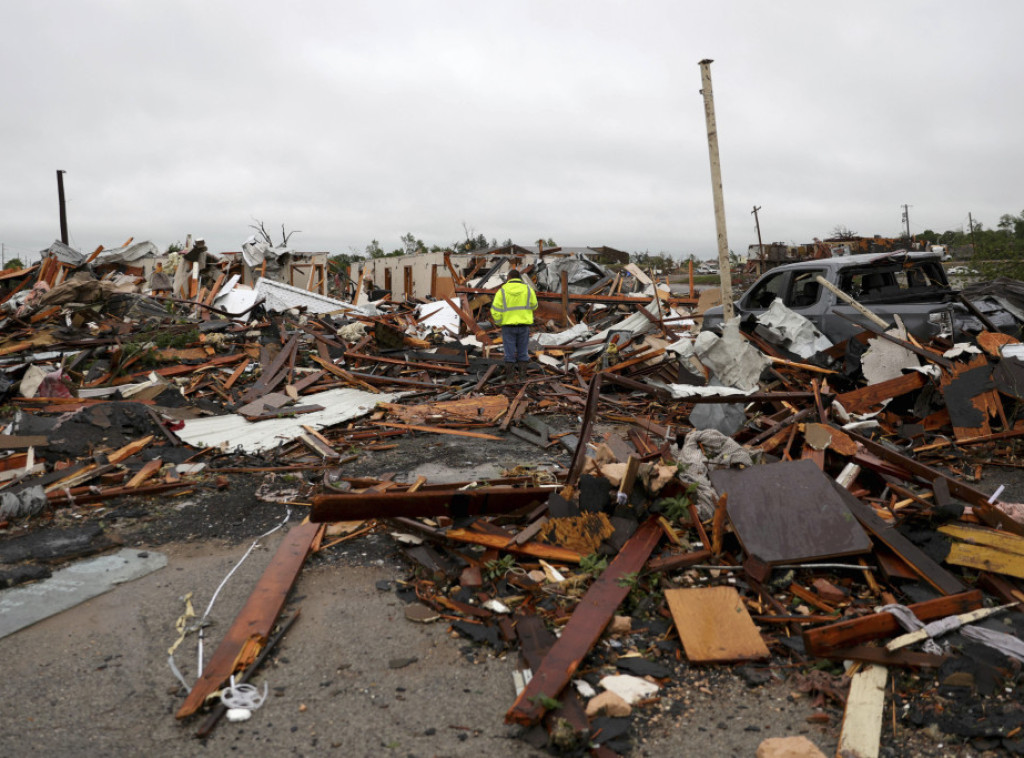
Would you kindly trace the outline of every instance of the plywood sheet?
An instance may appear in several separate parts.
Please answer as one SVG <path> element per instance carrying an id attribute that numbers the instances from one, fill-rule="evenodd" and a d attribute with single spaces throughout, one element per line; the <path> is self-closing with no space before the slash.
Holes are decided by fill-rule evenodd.
<path id="1" fill-rule="evenodd" d="M 768 564 L 797 562 L 869 552 L 871 546 L 870 539 L 846 506 L 826 475 L 810 459 L 737 469 L 718 470 L 711 473 L 712 482 L 720 494 L 728 494 L 728 515 L 745 550 Z"/>
<path id="2" fill-rule="evenodd" d="M 940 390 L 949 411 L 956 439 L 960 440 L 992 434 L 988 418 L 996 413 L 998 400 L 991 377 L 992 369 L 984 355 L 979 355 L 966 365 L 957 365 L 952 376 L 944 371 L 940 380 Z"/>
<path id="3" fill-rule="evenodd" d="M 665 597 L 688 659 L 695 663 L 720 662 L 768 658 L 769 652 L 736 589 L 729 587 L 666 590 Z"/>

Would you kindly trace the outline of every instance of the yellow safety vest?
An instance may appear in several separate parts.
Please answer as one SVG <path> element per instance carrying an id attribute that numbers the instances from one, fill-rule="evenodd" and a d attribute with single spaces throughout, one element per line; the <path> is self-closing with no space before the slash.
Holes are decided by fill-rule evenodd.
<path id="1" fill-rule="evenodd" d="M 528 325 L 533 325 L 533 312 L 538 306 L 537 296 L 533 289 L 522 281 L 517 279 L 512 279 L 503 284 L 495 294 L 491 307 L 491 314 L 493 322 L 499 326 Z"/>

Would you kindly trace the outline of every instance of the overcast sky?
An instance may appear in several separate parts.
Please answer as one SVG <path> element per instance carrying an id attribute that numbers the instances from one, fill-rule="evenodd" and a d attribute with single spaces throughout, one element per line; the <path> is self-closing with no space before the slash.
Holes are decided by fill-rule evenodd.
<path id="1" fill-rule="evenodd" d="M 237 250 L 258 218 L 278 237 L 283 222 L 298 250 L 362 251 L 373 238 L 390 251 L 408 231 L 428 244 L 448 245 L 464 236 L 463 223 L 475 233 L 528 245 L 543 236 L 565 244 L 712 257 L 717 249 L 699 61 L 711 57 L 730 247 L 739 252 L 757 240 L 751 208 L 759 204 L 764 241 L 807 242 L 842 225 L 861 234 L 899 235 L 903 203 L 909 204 L 911 232 L 966 227 L 968 211 L 988 227 L 1022 209 L 1024 4 L 1016 0 L 975 3 L 893 2 L 500 2 L 275 2 L 3 1 L 0 5 L 0 238 L 7 256 L 28 258 L 60 236 L 55 170 L 64 169 L 71 245 L 85 251 L 148 238 L 163 247 L 192 233 L 215 250 Z"/>

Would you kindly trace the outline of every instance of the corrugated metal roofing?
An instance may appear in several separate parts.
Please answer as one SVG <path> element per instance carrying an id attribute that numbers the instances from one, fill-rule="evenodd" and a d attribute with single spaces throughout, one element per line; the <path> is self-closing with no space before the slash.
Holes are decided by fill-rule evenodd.
<path id="1" fill-rule="evenodd" d="M 254 288 L 258 294 L 264 297 L 266 307 L 272 311 L 281 311 L 304 306 L 309 313 L 319 314 L 332 312 L 345 309 L 357 310 L 352 304 L 341 301 L 280 282 L 265 278 L 259 278 Z"/>
<path id="2" fill-rule="evenodd" d="M 302 434 L 304 425 L 320 429 L 362 416 L 370 412 L 378 402 L 392 402 L 406 393 L 384 393 L 376 394 L 352 388 L 340 388 L 302 397 L 303 405 L 323 405 L 324 410 L 293 417 L 251 422 L 236 414 L 215 416 L 185 421 L 185 427 L 177 432 L 178 438 L 195 447 L 212 447 L 233 450 L 239 447 L 252 454 L 271 449 Z"/>

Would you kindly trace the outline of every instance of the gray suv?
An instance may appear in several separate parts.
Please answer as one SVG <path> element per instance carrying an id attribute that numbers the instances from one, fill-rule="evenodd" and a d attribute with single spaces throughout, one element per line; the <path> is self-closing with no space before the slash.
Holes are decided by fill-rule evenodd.
<path id="1" fill-rule="evenodd" d="M 926 340 L 942 332 L 950 332 L 954 316 L 965 309 L 957 301 L 959 292 L 950 287 L 938 253 L 899 253 L 854 255 L 806 261 L 783 265 L 766 272 L 733 304 L 737 316 L 759 315 L 778 297 L 789 308 L 810 320 L 835 344 L 865 330 L 839 315 L 844 314 L 863 323 L 864 317 L 816 280 L 820 276 L 888 322 L 893 323 L 892 314 L 899 314 L 910 332 L 919 339 Z M 722 306 L 709 309 L 704 315 L 702 330 L 719 329 L 723 319 Z"/>

